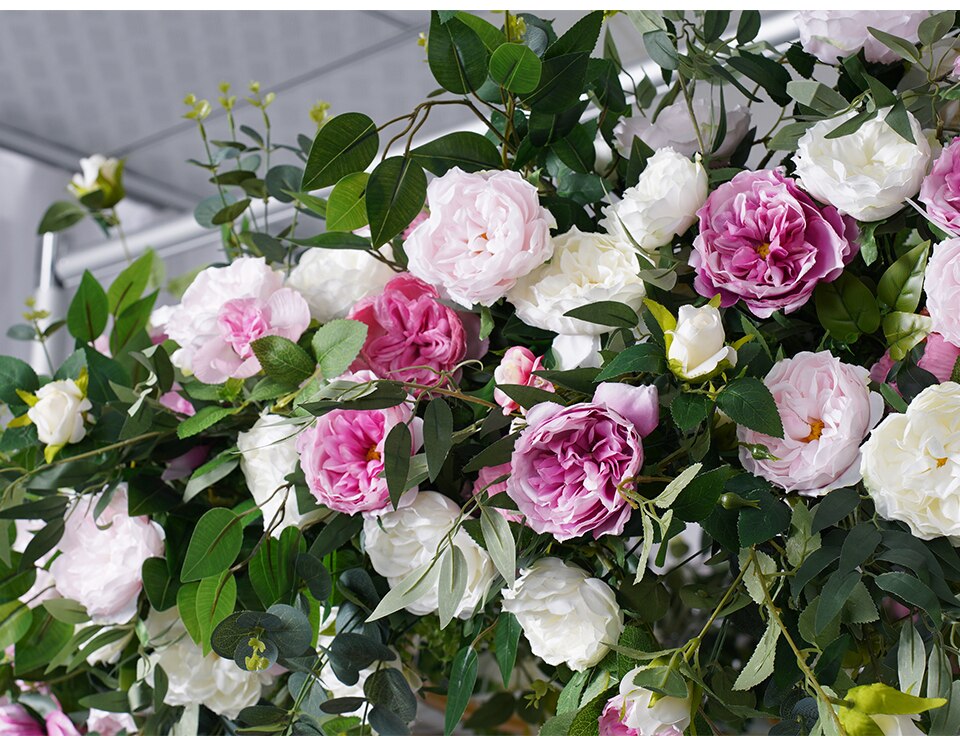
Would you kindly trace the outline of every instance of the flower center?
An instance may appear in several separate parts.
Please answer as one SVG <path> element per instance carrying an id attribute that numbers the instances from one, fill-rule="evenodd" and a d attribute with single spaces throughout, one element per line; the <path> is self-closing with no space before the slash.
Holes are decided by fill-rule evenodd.
<path id="1" fill-rule="evenodd" d="M 365 457 L 366 461 L 378 461 L 381 459 L 381 455 L 377 449 L 376 445 L 372 445 L 368 450 Z"/>
<path id="2" fill-rule="evenodd" d="M 757 248 L 757 253 L 763 258 L 767 258 L 769 254 L 771 246 L 770 242 L 762 242 Z"/>
<path id="3" fill-rule="evenodd" d="M 480 233 L 479 237 L 486 241 L 490 240 L 489 239 L 487 232 L 483 232 L 481 233 Z"/>
<path id="4" fill-rule="evenodd" d="M 823 421 L 819 419 L 814 419 L 809 421 L 810 433 L 800 441 L 807 443 L 815 440 L 819 440 L 822 434 L 823 429 L 825 425 Z"/>
<path id="5" fill-rule="evenodd" d="M 258 300 L 254 298 L 241 298 L 227 301 L 221 308 L 217 320 L 219 329 L 225 342 L 229 344 L 240 358 L 245 360 L 253 355 L 252 342 L 268 333 L 269 329 L 269 310 L 265 310 Z"/>
<path id="6" fill-rule="evenodd" d="M 942 467 L 947 463 L 948 459 L 947 457 L 936 458 L 937 467 L 939 468 Z"/>

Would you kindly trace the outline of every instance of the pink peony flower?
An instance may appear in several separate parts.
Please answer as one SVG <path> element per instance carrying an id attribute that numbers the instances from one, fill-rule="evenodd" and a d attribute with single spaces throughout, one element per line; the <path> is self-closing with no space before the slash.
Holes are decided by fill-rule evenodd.
<path id="1" fill-rule="evenodd" d="M 935 246 L 927 266 L 924 287 L 926 295 L 926 307 L 930 314 L 933 331 L 941 334 L 947 341 L 956 346 L 960 346 L 960 311 L 957 307 L 960 302 L 960 238 L 952 238 L 944 241 Z"/>
<path id="2" fill-rule="evenodd" d="M 60 710 L 56 710 L 49 712 L 45 718 L 46 732 L 47 736 L 81 736 L 81 733 L 76 726 L 68 716 Z"/>
<path id="3" fill-rule="evenodd" d="M 949 232 L 960 233 L 960 136 L 944 148 L 921 184 L 919 199 L 926 207 L 927 214 L 936 224 Z"/>
<path id="4" fill-rule="evenodd" d="M 398 406 L 379 410 L 358 411 L 334 410 L 317 418 L 314 424 L 299 434 L 296 446 L 309 489 L 321 504 L 331 509 L 349 514 L 378 511 L 388 507 L 390 500 L 386 479 L 382 477 L 384 442 L 391 429 L 398 423 L 408 423 L 412 436 L 411 455 L 422 446 L 422 420 L 414 416 L 411 406 L 405 403 Z M 352 375 L 346 375 L 341 379 L 363 382 L 377 379 L 375 375 L 366 370 Z"/>
<path id="5" fill-rule="evenodd" d="M 109 712 L 92 708 L 87 719 L 87 729 L 91 732 L 95 732 L 101 736 L 115 736 L 124 730 L 131 736 L 138 733 L 135 721 L 130 714 Z"/>
<path id="6" fill-rule="evenodd" d="M 429 218 L 412 232 L 404 245 L 409 261 L 409 271 L 424 281 L 440 288 L 454 301 L 466 308 L 476 304 L 489 306 L 505 295 L 517 281 L 550 258 L 554 250 L 549 230 L 557 224 L 552 214 L 540 206 L 537 189 L 514 171 L 490 171 L 467 173 L 455 167 L 429 184 L 427 190 Z"/>
<path id="7" fill-rule="evenodd" d="M 624 696 L 618 694 L 609 700 L 606 704 L 599 719 L 599 736 L 642 736 L 637 730 L 626 725 L 623 721 L 626 711 L 631 705 L 626 703 Z"/>
<path id="8" fill-rule="evenodd" d="M 351 310 L 348 317 L 364 323 L 368 326 L 367 339 L 352 370 L 369 369 L 379 377 L 425 385 L 436 385 L 439 371 L 453 371 L 466 354 L 466 334 L 463 322 L 456 312 L 438 301 L 439 294 L 433 287 L 408 274 L 399 274 L 392 279 L 380 294 L 362 299 Z"/>
<path id="9" fill-rule="evenodd" d="M 160 479 L 166 482 L 191 476 L 194 470 L 201 466 L 208 459 L 211 449 L 210 445 L 196 445 L 184 453 L 168 461 Z"/>
<path id="10" fill-rule="evenodd" d="M 543 370 L 543 357 L 536 357 L 527 347 L 515 346 L 506 350 L 501 362 L 494 372 L 495 383 L 501 385 L 518 385 L 529 386 L 551 392 L 555 391 L 553 384 L 539 376 L 535 375 L 536 371 Z M 517 403 L 497 387 L 494 391 L 494 399 L 503 409 L 503 413 L 507 415 L 519 409 L 525 413 Z"/>
<path id="11" fill-rule="evenodd" d="M 174 384 L 171 391 L 165 393 L 159 398 L 158 403 L 162 406 L 177 414 L 179 414 L 185 417 L 190 417 L 196 415 L 196 410 L 189 400 L 179 393 L 180 385 Z"/>
<path id="12" fill-rule="evenodd" d="M 141 567 L 146 558 L 164 555 L 163 528 L 145 516 L 130 517 L 127 513 L 127 490 L 123 485 L 114 491 L 109 503 L 95 520 L 93 513 L 101 494 L 83 495 L 66 518 L 65 532 L 57 546 L 61 553 L 53 562 L 50 569 L 58 591 L 63 597 L 78 601 L 86 610 L 92 621 L 97 624 L 124 624 L 135 615 L 142 586 Z"/>
<path id="13" fill-rule="evenodd" d="M 960 348 L 946 341 L 941 334 L 933 332 L 926 337 L 923 354 L 917 363 L 918 367 L 931 373 L 942 383 L 951 380 L 954 368 L 960 356 Z M 887 351 L 882 358 L 870 369 L 870 379 L 878 383 L 885 383 L 894 362 Z M 895 383 L 890 384 L 895 387 Z"/>
<path id="14" fill-rule="evenodd" d="M 21 705 L 13 703 L 0 706 L 0 736 L 46 736 L 46 729 Z"/>
<path id="15" fill-rule="evenodd" d="M 590 532 L 596 538 L 606 534 L 620 534 L 630 516 L 632 508 L 618 488 L 637 475 L 642 467 L 644 455 L 642 441 L 657 425 L 659 420 L 658 393 L 655 387 L 639 387 L 604 382 L 597 387 L 592 401 L 567 407 L 547 402 L 536 405 L 527 414 L 527 426 L 518 437 L 511 460 L 513 471 L 507 483 L 507 492 L 515 501 L 527 524 L 538 533 L 549 533 L 562 542 Z"/>
<path id="16" fill-rule="evenodd" d="M 472 495 L 477 495 L 485 491 L 489 498 L 507 491 L 507 478 L 498 481 L 498 479 L 511 474 L 511 466 L 508 462 L 499 465 L 491 466 L 486 466 L 480 469 L 478 476 L 472 487 Z M 498 512 L 508 520 L 522 523 L 523 515 L 507 509 L 497 508 Z"/>
<path id="17" fill-rule="evenodd" d="M 784 426 L 784 438 L 780 439 L 761 434 L 742 426 L 738 427 L 738 438 L 741 443 L 763 445 L 776 459 L 755 459 L 747 447 L 740 447 L 740 459 L 745 469 L 788 491 L 810 496 L 820 496 L 834 489 L 851 486 L 860 480 L 860 445 L 882 416 L 884 405 L 882 397 L 868 388 L 869 376 L 865 368 L 844 363 L 826 351 L 815 353 L 803 352 L 777 363 L 764 380 L 776 402 Z"/>
<path id="18" fill-rule="evenodd" d="M 269 267 L 262 258 L 239 258 L 228 266 L 221 268 L 209 268 L 200 273 L 184 294 L 181 303 L 170 316 L 165 326 L 167 335 L 181 346 L 172 356 L 172 362 L 188 374 L 192 373 L 202 382 L 212 384 L 222 383 L 231 378 L 249 378 L 262 369 L 250 343 L 264 336 L 277 335 L 296 341 L 310 324 L 309 307 L 301 295 L 293 289 L 283 287 L 283 276 Z"/>
<path id="19" fill-rule="evenodd" d="M 695 289 L 708 298 L 720 293 L 722 306 L 729 307 L 741 299 L 756 316 L 766 318 L 779 308 L 789 313 L 799 308 L 809 300 L 817 283 L 836 279 L 858 250 L 856 224 L 851 218 L 841 217 L 832 205 L 819 209 L 810 197 L 778 170 L 744 171 L 712 192 L 699 212 L 700 233 L 695 240 L 689 263 L 697 271 Z"/>

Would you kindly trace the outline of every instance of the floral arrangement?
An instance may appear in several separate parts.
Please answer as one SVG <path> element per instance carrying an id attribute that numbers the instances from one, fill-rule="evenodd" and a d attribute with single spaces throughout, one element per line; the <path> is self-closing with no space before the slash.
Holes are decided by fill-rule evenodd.
<path id="1" fill-rule="evenodd" d="M 262 129 L 236 125 L 237 98 L 221 87 L 226 133 L 212 134 L 209 102 L 189 95 L 187 118 L 196 121 L 214 194 L 196 207 L 196 221 L 222 236 L 223 261 L 166 284 L 175 304 L 155 306 L 164 281 L 158 257 L 145 251 L 109 284 L 85 274 L 63 320 L 32 310 L 9 334 L 44 344 L 65 329 L 75 352 L 41 376 L 19 359 L 0 357 L 0 397 L 12 417 L 0 437 L 0 643 L 4 648 L 0 734 L 407 734 L 423 699 L 444 709 L 446 736 L 461 723 L 478 733 L 617 736 L 700 736 L 762 730 L 778 736 L 948 736 L 960 732 L 960 598 L 960 138 L 960 28 L 955 12 L 801 11 L 799 42 L 777 49 L 762 40 L 759 12 L 626 11 L 659 73 L 638 77 L 624 69 L 602 12 L 589 13 L 561 35 L 538 16 L 435 11 L 422 44 L 440 90 L 408 114 L 379 125 L 364 114 L 313 109 L 318 132 L 289 146 L 271 140 L 269 95 L 253 84 L 247 101 L 262 113 Z M 88 218 L 121 238 L 122 161 L 90 158 L 39 230 L 60 231 Z M 452 105 L 474 113 L 483 131 L 459 130 L 425 143 L 415 136 L 426 119 Z M 295 213 L 281 228 L 269 218 L 281 205 Z"/>

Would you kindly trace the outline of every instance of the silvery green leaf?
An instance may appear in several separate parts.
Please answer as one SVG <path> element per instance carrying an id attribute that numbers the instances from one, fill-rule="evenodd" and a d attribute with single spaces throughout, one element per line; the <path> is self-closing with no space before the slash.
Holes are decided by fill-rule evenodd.
<path id="1" fill-rule="evenodd" d="M 770 556 L 762 552 L 755 552 L 757 564 L 751 565 L 744 576 L 743 582 L 751 598 L 758 604 L 762 605 L 765 600 L 760 578 L 758 573 L 762 573 L 764 577 L 764 585 L 769 592 L 770 587 L 769 578 L 777 572 L 777 564 Z M 745 567 L 749 562 L 749 550 L 743 550 L 740 554 L 740 565 Z"/>
<path id="2" fill-rule="evenodd" d="M 459 547 L 452 545 L 442 555 L 440 565 L 438 595 L 438 610 L 441 629 L 445 628 L 455 615 L 466 589 L 468 573 L 465 557 Z"/>
<path id="3" fill-rule="evenodd" d="M 773 620 L 768 622 L 767 628 L 757 645 L 753 653 L 741 672 L 733 686 L 733 690 L 748 690 L 762 683 L 773 673 L 776 650 L 776 645 L 781 633 L 780 629 Z"/>
<path id="4" fill-rule="evenodd" d="M 900 633 L 897 658 L 900 690 L 905 693 L 914 695 L 919 694 L 926 667 L 926 653 L 923 642 L 917 629 L 911 623 L 904 623 Z"/>
<path id="5" fill-rule="evenodd" d="M 642 515 L 643 537 L 643 541 L 635 579 L 635 584 L 641 582 L 646 571 L 648 560 L 653 543 L 654 538 L 652 521 L 647 513 L 643 512 Z"/>
<path id="6" fill-rule="evenodd" d="M 702 463 L 697 463 L 687 468 L 683 471 L 677 477 L 670 481 L 666 487 L 655 500 L 655 505 L 660 508 L 668 508 L 682 491 L 695 477 L 702 467 Z"/>
<path id="7" fill-rule="evenodd" d="M 495 566 L 506 582 L 508 586 L 514 584 L 516 569 L 516 548 L 514 539 L 508 523 L 504 517 L 497 512 L 481 507 L 481 530 L 489 553 Z"/>
<path id="8" fill-rule="evenodd" d="M 406 576 L 386 594 L 366 621 L 371 622 L 387 616 L 404 608 L 420 599 L 437 586 L 440 570 L 435 560 L 431 560 Z"/>

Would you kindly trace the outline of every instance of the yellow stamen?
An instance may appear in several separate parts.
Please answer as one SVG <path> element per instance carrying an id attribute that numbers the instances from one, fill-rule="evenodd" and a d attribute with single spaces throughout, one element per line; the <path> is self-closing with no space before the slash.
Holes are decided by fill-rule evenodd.
<path id="1" fill-rule="evenodd" d="M 381 455 L 375 446 L 371 446 L 367 452 L 365 457 L 366 461 L 377 461 L 381 459 Z"/>
<path id="2" fill-rule="evenodd" d="M 936 459 L 937 465 L 938 468 L 942 467 L 947 463 L 948 459 L 947 457 L 941 457 L 943 458 L 938 458 Z"/>
<path id="3" fill-rule="evenodd" d="M 767 258 L 769 254 L 771 245 L 769 242 L 762 242 L 757 248 L 757 253 L 763 258 Z"/>
<path id="4" fill-rule="evenodd" d="M 820 439 L 825 425 L 823 421 L 819 419 L 814 419 L 809 422 L 810 430 L 809 434 L 800 441 L 804 442 L 809 442 Z"/>

